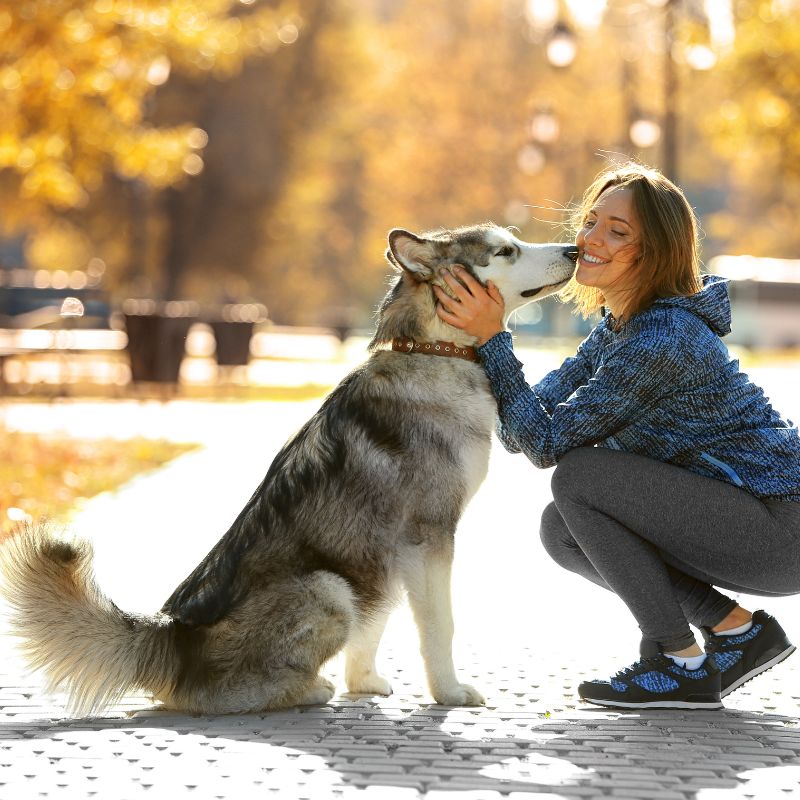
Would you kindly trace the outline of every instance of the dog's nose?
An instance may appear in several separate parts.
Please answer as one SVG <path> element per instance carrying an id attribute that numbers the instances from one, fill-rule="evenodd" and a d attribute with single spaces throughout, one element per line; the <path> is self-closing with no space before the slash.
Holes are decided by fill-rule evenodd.
<path id="1" fill-rule="evenodd" d="M 579 251 L 577 247 L 573 245 L 564 248 L 563 255 L 567 258 L 574 262 L 577 262 Z"/>

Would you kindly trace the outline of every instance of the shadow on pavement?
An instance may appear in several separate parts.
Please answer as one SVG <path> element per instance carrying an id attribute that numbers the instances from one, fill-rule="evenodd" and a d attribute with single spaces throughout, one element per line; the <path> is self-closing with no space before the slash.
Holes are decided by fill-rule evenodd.
<path id="1" fill-rule="evenodd" d="M 146 716 L 60 721 L 5 718 L 0 729 L 0 743 L 8 758 L 3 764 L 27 764 L 27 757 L 48 759 L 52 769 L 75 791 L 85 784 L 98 791 L 108 779 L 144 788 L 155 785 L 199 790 L 204 795 L 248 797 L 247 791 L 281 787 L 293 797 L 316 797 L 354 787 L 405 787 L 422 791 L 480 790 L 480 794 L 548 792 L 559 797 L 609 795 L 642 798 L 695 798 L 701 790 L 720 790 L 720 797 L 746 782 L 746 794 L 761 797 L 796 787 L 800 770 L 800 719 L 746 711 L 617 713 L 580 709 L 551 717 L 520 709 L 451 709 L 394 701 L 390 708 L 382 701 L 347 696 L 329 705 L 261 715 L 194 717 L 154 711 L 141 712 Z"/>

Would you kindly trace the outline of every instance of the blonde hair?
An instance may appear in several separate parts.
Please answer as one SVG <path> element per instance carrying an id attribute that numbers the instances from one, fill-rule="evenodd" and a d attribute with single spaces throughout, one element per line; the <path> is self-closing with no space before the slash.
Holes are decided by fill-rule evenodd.
<path id="1" fill-rule="evenodd" d="M 581 202 L 571 214 L 570 227 L 576 235 L 583 226 L 590 211 L 603 193 L 611 188 L 624 187 L 631 190 L 632 205 L 640 224 L 638 254 L 631 268 L 638 272 L 636 285 L 626 302 L 624 313 L 625 319 L 646 309 L 656 300 L 663 297 L 692 295 L 701 289 L 698 224 L 694 212 L 681 189 L 657 171 L 631 161 L 617 168 L 600 173 L 586 191 Z M 600 309 L 605 303 L 600 289 L 581 285 L 573 278 L 559 295 L 564 302 L 573 301 L 578 312 L 587 317 Z"/>

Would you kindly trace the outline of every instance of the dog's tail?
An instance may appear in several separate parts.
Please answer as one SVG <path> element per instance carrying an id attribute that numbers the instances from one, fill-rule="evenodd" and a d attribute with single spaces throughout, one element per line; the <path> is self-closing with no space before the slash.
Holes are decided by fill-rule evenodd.
<path id="1" fill-rule="evenodd" d="M 49 691 L 64 690 L 68 693 L 68 710 L 81 715 L 91 714 L 119 700 L 124 693 L 137 688 L 163 697 L 174 684 L 178 661 L 174 641 L 174 624 L 164 614 L 145 617 L 125 613 L 100 591 L 95 581 L 92 566 L 93 550 L 89 541 L 61 539 L 44 525 L 25 529 L 0 545 L 0 566 L 4 579 L 3 589 L 9 607 L 11 631 L 22 639 L 21 648 L 31 667 L 44 671 Z"/>

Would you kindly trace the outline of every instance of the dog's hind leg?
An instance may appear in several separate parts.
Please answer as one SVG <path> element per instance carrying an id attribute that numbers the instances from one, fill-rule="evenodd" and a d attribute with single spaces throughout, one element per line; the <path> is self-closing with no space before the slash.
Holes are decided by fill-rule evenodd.
<path id="1" fill-rule="evenodd" d="M 195 713 L 229 714 L 234 713 L 256 713 L 306 705 L 321 705 L 326 703 L 335 695 L 335 687 L 331 682 L 317 674 L 281 667 L 264 674 L 253 673 L 239 676 L 238 680 L 227 681 L 221 685 L 210 686 L 187 697 L 180 698 L 176 701 L 164 700 L 167 706 Z"/>
<path id="2" fill-rule="evenodd" d="M 353 593 L 348 583 L 338 575 L 321 570 L 270 582 L 251 592 L 223 621 L 203 632 L 202 669 L 189 670 L 176 701 L 181 707 L 202 713 L 256 712 L 295 706 L 327 703 L 334 694 L 334 686 L 319 674 L 319 669 L 346 645 L 356 621 L 356 611 Z M 189 663 L 197 667 L 198 659 L 192 658 Z"/>
<path id="3" fill-rule="evenodd" d="M 330 701 L 334 695 L 336 690 L 334 684 L 330 681 L 319 674 L 314 682 L 296 702 L 297 705 L 323 705 Z"/>
<path id="4" fill-rule="evenodd" d="M 453 623 L 450 586 L 452 559 L 452 552 L 440 553 L 422 558 L 415 568 L 406 568 L 405 581 L 411 607 L 420 636 L 422 654 L 431 693 L 438 703 L 449 706 L 469 706 L 482 705 L 485 701 L 479 692 L 470 685 L 458 683 L 452 656 Z"/>
<path id="5" fill-rule="evenodd" d="M 377 672 L 375 662 L 376 652 L 391 609 L 379 609 L 356 627 L 348 642 L 345 651 L 345 679 L 348 691 L 352 693 L 389 696 L 392 692 L 390 683 Z"/>

